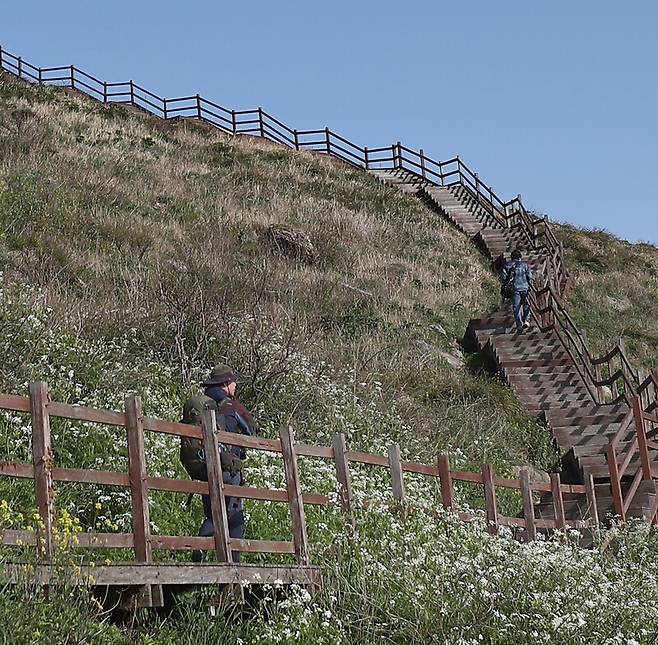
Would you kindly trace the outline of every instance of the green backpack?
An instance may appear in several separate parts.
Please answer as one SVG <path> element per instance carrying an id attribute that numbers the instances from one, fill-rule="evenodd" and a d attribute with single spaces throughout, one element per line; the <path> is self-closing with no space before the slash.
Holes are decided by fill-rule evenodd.
<path id="1" fill-rule="evenodd" d="M 190 437 L 181 436 L 180 459 L 191 479 L 203 481 L 208 481 L 207 469 L 204 449 L 202 440 Z M 201 426 L 203 412 L 207 410 L 214 410 L 218 416 L 224 407 L 225 403 L 218 407 L 217 403 L 211 398 L 204 395 L 199 395 L 189 399 L 184 403 L 182 423 Z M 233 475 L 242 470 L 242 461 L 223 448 L 220 454 L 222 471 L 226 471 Z"/>

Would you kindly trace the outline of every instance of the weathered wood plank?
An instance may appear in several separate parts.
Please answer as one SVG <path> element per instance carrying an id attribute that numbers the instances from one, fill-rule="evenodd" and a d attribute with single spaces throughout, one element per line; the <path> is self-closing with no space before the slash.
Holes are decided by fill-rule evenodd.
<path id="1" fill-rule="evenodd" d="M 401 502 L 404 501 L 405 495 L 405 490 L 403 474 L 401 463 L 400 448 L 398 444 L 393 444 L 388 447 L 388 458 L 391 475 L 392 490 L 393 498 L 397 501 Z"/>
<path id="2" fill-rule="evenodd" d="M 15 396 L 17 395 L 0 394 L 0 409 L 21 412 L 30 412 L 31 409 L 30 404 L 30 399 L 27 397 Z"/>
<path id="3" fill-rule="evenodd" d="M 443 507 L 447 510 L 453 509 L 454 505 L 454 490 L 451 471 L 449 465 L 449 459 L 447 455 L 441 454 L 438 459 L 438 468 L 440 472 L 440 487 Z"/>
<path id="4" fill-rule="evenodd" d="M 295 450 L 293 429 L 289 426 L 283 426 L 280 430 L 280 434 L 289 503 L 293 532 L 293 538 L 297 560 L 300 565 L 309 565 L 309 549 L 306 525 L 306 521 L 297 461 Z"/>
<path id="5" fill-rule="evenodd" d="M 353 507 L 353 498 L 349 465 L 347 457 L 347 448 L 345 435 L 342 433 L 333 434 L 332 443 L 336 473 L 336 477 L 340 487 L 340 500 L 342 509 L 349 525 L 354 529 L 356 525 Z"/>
<path id="6" fill-rule="evenodd" d="M 51 442 L 49 414 L 47 408 L 49 400 L 48 388 L 46 382 L 33 382 L 29 384 L 32 431 L 32 445 L 35 491 L 37 507 L 43 526 L 38 532 L 40 554 L 48 560 L 53 556 L 52 530 L 55 518 L 54 501 L 54 489 L 52 476 L 53 460 L 53 454 Z"/>
<path id="7" fill-rule="evenodd" d="M 202 417 L 202 429 L 208 476 L 209 492 L 214 532 L 215 548 L 218 562 L 227 562 L 231 560 L 231 552 L 229 544 L 229 538 L 228 517 L 225 500 L 224 485 L 221 464 L 219 434 L 216 423 L 220 423 L 220 428 L 224 429 L 224 418 L 222 414 L 217 419 L 214 410 L 205 410 Z"/>
<path id="8" fill-rule="evenodd" d="M 179 564 L 120 564 L 91 566 L 81 566 L 76 579 L 72 578 L 71 582 L 84 585 L 109 586 L 153 585 L 266 584 L 282 584 L 316 585 L 320 583 L 320 572 L 316 567 L 306 566 L 271 566 L 243 565 L 227 563 Z M 36 565 L 31 573 L 31 577 L 37 584 L 46 585 L 61 581 L 61 570 L 54 566 Z M 5 564 L 0 576 L 3 582 L 19 582 L 24 579 L 26 565 L 14 564 Z"/>
<path id="9" fill-rule="evenodd" d="M 56 417 L 102 424 L 121 427 L 125 425 L 125 413 L 67 404 L 56 402 L 48 402 L 48 411 L 49 415 Z"/>
<path id="10" fill-rule="evenodd" d="M 138 562 L 150 562 L 151 558 L 149 506 L 144 441 L 143 418 L 141 399 L 135 395 L 129 395 L 125 401 L 125 411 L 128 454 L 128 466 L 132 505 L 132 520 L 134 540 L 135 557 Z"/>
<path id="11" fill-rule="evenodd" d="M 0 461 L 0 476 L 4 476 L 30 479 L 34 478 L 34 466 L 10 461 Z"/>
<path id="12" fill-rule="evenodd" d="M 532 492 L 532 485 L 529 471 L 524 467 L 520 472 L 520 478 L 523 501 L 523 512 L 525 521 L 526 535 L 528 541 L 536 539 L 536 529 L 533 497 Z"/>
<path id="13" fill-rule="evenodd" d="M 487 527 L 490 533 L 494 535 L 498 533 L 498 517 L 496 496 L 495 489 L 495 485 L 493 479 L 493 470 L 490 464 L 483 464 L 482 469 L 482 479 L 484 486 Z"/>
<path id="14" fill-rule="evenodd" d="M 52 476 L 55 481 L 106 485 L 121 486 L 130 486 L 130 481 L 129 475 L 124 473 L 68 468 L 62 468 L 54 467 L 52 470 Z"/>
<path id="15" fill-rule="evenodd" d="M 560 477 L 559 473 L 551 473 L 550 476 L 552 497 L 557 529 L 564 530 L 566 525 L 564 503 L 560 481 Z"/>

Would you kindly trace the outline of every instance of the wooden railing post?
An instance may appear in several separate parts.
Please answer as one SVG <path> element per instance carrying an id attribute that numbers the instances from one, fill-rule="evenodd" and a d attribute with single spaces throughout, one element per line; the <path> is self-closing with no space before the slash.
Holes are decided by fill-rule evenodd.
<path id="1" fill-rule="evenodd" d="M 396 169 L 397 167 L 396 147 L 396 146 L 397 145 L 393 144 L 391 146 L 392 156 L 393 168 Z"/>
<path id="2" fill-rule="evenodd" d="M 333 435 L 332 444 L 337 480 L 340 486 L 340 498 L 342 510 L 346 517 L 349 525 L 354 529 L 356 525 L 353 508 L 353 500 L 349 462 L 347 458 L 347 452 L 346 439 L 344 433 L 337 433 Z"/>
<path id="3" fill-rule="evenodd" d="M 71 65 L 70 68 L 70 85 L 72 89 L 75 89 L 75 82 L 74 73 L 75 69 L 73 65 Z"/>
<path id="4" fill-rule="evenodd" d="M 331 150 L 330 145 L 330 131 L 328 127 L 325 127 L 325 136 L 326 150 L 327 154 L 330 154 Z"/>
<path id="5" fill-rule="evenodd" d="M 536 539 L 536 527 L 534 509 L 534 503 L 530 478 L 530 474 L 527 468 L 523 468 L 520 472 L 520 478 L 523 503 L 524 518 L 526 533 L 526 539 L 529 541 Z"/>
<path id="6" fill-rule="evenodd" d="M 425 160 L 424 150 L 420 147 L 419 151 L 421 170 L 421 175 L 424 179 L 426 177 L 426 173 Z"/>
<path id="7" fill-rule="evenodd" d="M 0 47 L 0 70 L 4 69 L 3 68 L 3 50 L 1 45 Z"/>
<path id="8" fill-rule="evenodd" d="M 135 558 L 137 562 L 152 563 L 152 553 L 150 527 L 150 520 L 145 453 L 144 442 L 143 416 L 141 398 L 135 395 L 129 395 L 125 401 L 125 409 L 128 455 L 128 471 L 130 483 L 132 506 L 132 523 Z M 142 599 L 147 606 L 163 606 L 162 585 L 146 585 L 142 592 Z"/>
<path id="9" fill-rule="evenodd" d="M 130 93 L 130 101 L 131 105 L 135 106 L 135 100 L 134 83 L 132 79 L 129 81 Z"/>
<path id="10" fill-rule="evenodd" d="M 38 69 L 38 83 L 40 86 L 43 85 L 42 70 L 42 69 L 40 66 Z"/>
<path id="11" fill-rule="evenodd" d="M 285 472 L 289 504 L 293 533 L 294 546 L 298 564 L 303 565 L 309 565 L 310 559 L 304 507 L 296 453 L 294 446 L 294 435 L 291 426 L 283 426 L 280 430 L 280 436 Z"/>
<path id="12" fill-rule="evenodd" d="M 108 100 L 108 85 L 106 81 L 104 81 L 103 84 L 103 100 L 104 104 L 107 104 Z"/>
<path id="13" fill-rule="evenodd" d="M 237 134 L 237 122 L 235 110 L 231 110 L 231 116 L 232 130 L 233 134 Z"/>
<path id="14" fill-rule="evenodd" d="M 258 107 L 258 120 L 259 126 L 260 136 L 263 137 L 265 136 L 264 127 L 263 111 L 261 107 Z"/>
<path id="15" fill-rule="evenodd" d="M 596 388 L 598 403 L 602 404 L 605 403 L 603 392 L 603 388 L 601 385 L 597 385 Z M 601 369 L 601 365 L 598 363 L 594 365 L 595 377 L 596 381 L 600 383 L 602 379 Z"/>
<path id="16" fill-rule="evenodd" d="M 388 458 L 391 475 L 393 498 L 399 502 L 403 502 L 405 498 L 405 490 L 402 466 L 401 461 L 400 448 L 398 444 L 391 444 L 388 448 Z"/>
<path id="17" fill-rule="evenodd" d="M 599 519 L 596 496 L 593 474 L 589 473 L 585 477 L 585 489 L 589 512 L 589 516 L 593 525 L 598 527 L 599 523 Z"/>
<path id="18" fill-rule="evenodd" d="M 454 492 L 453 483 L 450 471 L 449 462 L 449 457 L 445 454 L 440 454 L 438 460 L 438 465 L 439 471 L 442 502 L 444 509 L 448 510 L 452 510 L 454 506 Z"/>
<path id="19" fill-rule="evenodd" d="M 38 531 L 38 556 L 49 560 L 53 555 L 52 529 L 55 520 L 54 501 L 54 491 L 52 474 L 53 464 L 53 454 L 51 440 L 49 416 L 47 406 L 49 402 L 48 385 L 44 382 L 34 382 L 29 385 L 32 434 L 32 448 L 36 504 L 42 524 Z"/>
<path id="20" fill-rule="evenodd" d="M 295 150 L 299 150 L 299 139 L 298 130 L 296 129 L 293 130 L 294 142 Z"/>
<path id="21" fill-rule="evenodd" d="M 482 475 L 484 487 L 487 528 L 492 535 L 498 534 L 498 519 L 495 487 L 493 479 L 493 470 L 490 464 L 483 464 L 482 469 Z"/>
<path id="22" fill-rule="evenodd" d="M 216 555 L 219 562 L 228 562 L 232 560 L 228 522 L 228 516 L 224 491 L 224 485 L 221 465 L 220 446 L 217 435 L 219 422 L 219 429 L 224 430 L 224 418 L 221 414 L 217 419 L 214 410 L 204 410 L 202 417 L 202 428 L 204 449 L 206 460 L 213 526 Z"/>
<path id="23" fill-rule="evenodd" d="M 148 489 L 146 483 L 146 469 L 144 443 L 143 416 L 141 398 L 135 395 L 129 395 L 125 401 L 125 408 L 128 454 L 128 470 L 130 483 L 132 503 L 132 518 L 135 556 L 138 562 L 151 562 L 150 523 L 148 495 Z"/>
<path id="24" fill-rule="evenodd" d="M 635 395 L 632 400 L 632 405 L 634 420 L 637 436 L 638 446 L 643 476 L 644 480 L 652 480 L 652 471 L 649 457 L 644 417 L 644 411 L 642 405 L 640 396 Z"/>
<path id="25" fill-rule="evenodd" d="M 199 94 L 196 94 L 196 101 L 197 115 L 197 119 L 201 120 L 202 118 L 201 99 Z"/>
<path id="26" fill-rule="evenodd" d="M 368 146 L 364 147 L 364 165 L 366 170 L 370 169 L 369 168 L 369 155 Z"/>
<path id="27" fill-rule="evenodd" d="M 563 497 L 562 493 L 560 475 L 559 473 L 551 473 L 550 476 L 551 489 L 556 523 L 556 528 L 560 530 L 564 530 L 566 526 L 566 522 Z"/>
<path id="28" fill-rule="evenodd" d="M 402 168 L 403 166 L 402 151 L 401 142 L 398 141 L 396 145 L 397 147 L 397 160 L 398 168 Z"/>
<path id="29" fill-rule="evenodd" d="M 21 78 L 22 78 L 22 59 L 19 55 L 17 63 L 17 69 L 18 77 Z"/>

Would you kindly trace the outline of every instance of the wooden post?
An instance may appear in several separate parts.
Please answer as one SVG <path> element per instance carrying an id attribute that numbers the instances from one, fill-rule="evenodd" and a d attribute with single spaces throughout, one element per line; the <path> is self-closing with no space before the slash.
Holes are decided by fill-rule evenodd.
<path id="1" fill-rule="evenodd" d="M 0 47 L 0 70 L 4 69 L 3 68 L 3 50 L 1 45 Z"/>
<path id="2" fill-rule="evenodd" d="M 644 413 L 640 397 L 636 395 L 632 400 L 632 406 L 636 431 L 641 464 L 644 480 L 652 480 L 652 475 L 651 464 L 649 458 L 646 433 L 644 419 Z"/>
<path id="3" fill-rule="evenodd" d="M 197 119 L 201 120 L 202 119 L 201 100 L 200 95 L 196 93 L 196 99 L 197 115 Z"/>
<path id="4" fill-rule="evenodd" d="M 400 448 L 398 444 L 393 444 L 388 447 L 388 460 L 391 473 L 392 487 L 392 493 L 395 500 L 399 502 L 403 502 L 405 498 L 405 491 L 402 467 L 401 465 Z"/>
<path id="5" fill-rule="evenodd" d="M 18 57 L 18 62 L 17 67 L 18 77 L 21 78 L 22 78 L 22 58 L 20 57 Z"/>
<path id="6" fill-rule="evenodd" d="M 309 550 L 304 507 L 296 453 L 294 446 L 294 435 L 291 426 L 283 426 L 280 430 L 280 436 L 285 472 L 290 511 L 293 531 L 294 546 L 298 564 L 303 565 L 309 565 Z"/>
<path id="7" fill-rule="evenodd" d="M 331 151 L 330 146 L 330 131 L 328 127 L 325 127 L 325 131 L 326 151 L 329 155 Z"/>
<path id="8" fill-rule="evenodd" d="M 337 480 L 340 486 L 340 498 L 342 510 L 353 530 L 356 526 L 353 510 L 353 501 L 349 463 L 346 455 L 347 451 L 346 440 L 344 433 L 337 433 L 333 435 L 332 444 Z"/>
<path id="9" fill-rule="evenodd" d="M 401 144 L 398 140 L 397 144 L 397 160 L 398 168 L 402 168 L 403 167 L 402 158 L 402 151 Z"/>
<path id="10" fill-rule="evenodd" d="M 610 384 L 613 400 L 619 396 L 618 384 L 616 379 Z M 608 368 L 608 377 L 612 376 L 614 372 L 614 368 L 612 364 L 614 357 L 607 362 Z"/>
<path id="11" fill-rule="evenodd" d="M 601 366 L 598 362 L 594 367 L 596 381 L 600 383 L 602 379 L 601 370 Z M 596 387 L 598 403 L 602 404 L 604 403 L 603 390 L 602 386 L 598 385 Z"/>
<path id="12" fill-rule="evenodd" d="M 550 476 L 551 489 L 553 500 L 553 504 L 556 522 L 556 529 L 565 530 L 566 524 L 563 498 L 562 494 L 560 477 L 559 473 L 551 473 Z"/>
<path id="13" fill-rule="evenodd" d="M 103 101 L 105 105 L 108 101 L 108 90 L 107 83 L 105 80 L 103 83 Z"/>
<path id="14" fill-rule="evenodd" d="M 261 107 L 258 107 L 258 117 L 260 133 L 260 136 L 263 137 L 265 136 L 264 131 L 264 127 L 263 112 Z"/>
<path id="15" fill-rule="evenodd" d="M 40 66 L 38 69 L 38 83 L 40 86 L 43 85 L 42 73 L 42 69 Z"/>
<path id="16" fill-rule="evenodd" d="M 29 385 L 32 432 L 32 447 L 36 504 L 43 526 L 38 532 L 38 557 L 43 556 L 46 560 L 53 557 L 52 530 L 55 518 L 54 503 L 54 491 L 52 474 L 53 462 L 53 454 L 51 441 L 49 415 L 47 408 L 49 400 L 48 387 L 45 382 L 34 382 Z"/>
<path id="17" fill-rule="evenodd" d="M 527 468 L 523 468 L 520 472 L 521 491 L 522 493 L 524 517 L 526 533 L 526 539 L 529 541 L 536 539 L 536 529 L 534 509 L 534 503 L 530 478 L 530 474 Z"/>
<path id="18" fill-rule="evenodd" d="M 396 148 L 395 144 L 393 144 L 391 145 L 392 155 L 393 167 L 394 169 L 397 168 L 396 155 Z"/>
<path id="19" fill-rule="evenodd" d="M 442 504 L 446 510 L 452 510 L 454 506 L 454 492 L 452 479 L 449 466 L 449 459 L 447 455 L 441 454 L 438 459 L 438 466 L 439 470 Z"/>
<path id="20" fill-rule="evenodd" d="M 369 153 L 367 145 L 365 148 L 364 146 L 364 159 L 365 169 L 368 170 L 369 168 Z"/>
<path id="21" fill-rule="evenodd" d="M 130 93 L 130 99 L 131 105 L 135 106 L 135 102 L 134 83 L 132 79 L 129 81 Z"/>
<path id="22" fill-rule="evenodd" d="M 587 502 L 588 502 L 589 516 L 594 526 L 598 526 L 599 522 L 597 503 L 593 475 L 589 472 L 585 477 L 585 483 Z"/>
<path id="23" fill-rule="evenodd" d="M 70 80 L 71 88 L 74 89 L 75 89 L 74 69 L 74 67 L 72 64 L 70 67 Z"/>
<path id="24" fill-rule="evenodd" d="M 218 430 L 217 426 L 218 422 L 220 429 L 224 430 L 224 418 L 221 414 L 217 419 L 214 410 L 204 410 L 202 417 L 202 423 L 203 441 L 208 475 L 209 493 L 210 497 L 216 554 L 218 562 L 228 562 L 232 560 L 229 538 L 228 517 L 224 492 L 224 485 L 222 473 L 220 453 L 220 446 L 217 435 Z"/>
<path id="25" fill-rule="evenodd" d="M 625 514 L 623 506 L 623 497 L 621 487 L 621 483 L 619 475 L 619 471 L 615 447 L 611 442 L 607 448 L 607 457 L 610 476 L 610 482 L 615 513 L 620 516 L 621 520 L 625 522 Z"/>
<path id="26" fill-rule="evenodd" d="M 419 151 L 421 170 L 421 175 L 424 179 L 426 177 L 426 173 L 425 160 L 424 152 L 422 148 L 420 148 Z"/>
<path id="27" fill-rule="evenodd" d="M 141 399 L 135 395 L 129 395 L 125 401 L 125 408 L 128 454 L 128 469 L 132 502 L 133 530 L 135 555 L 138 562 L 151 562 L 150 524 L 146 467 L 145 460 L 143 418 Z"/>
<path id="28" fill-rule="evenodd" d="M 475 173 L 475 188 L 477 205 L 480 206 L 480 184 L 479 177 L 477 173 Z"/>
<path id="29" fill-rule="evenodd" d="M 294 142 L 295 150 L 299 150 L 299 138 L 298 131 L 299 130 L 295 129 L 293 131 L 294 138 Z"/>
<path id="30" fill-rule="evenodd" d="M 232 130 L 233 134 L 237 134 L 237 123 L 235 110 L 231 110 L 231 114 Z"/>
<path id="31" fill-rule="evenodd" d="M 498 519 L 495 488 L 493 480 L 493 470 L 490 464 L 483 464 L 482 469 L 482 474 L 484 487 L 487 527 L 488 531 L 493 535 L 498 534 Z"/>
<path id="32" fill-rule="evenodd" d="M 144 442 L 143 416 L 141 398 L 135 395 L 129 395 L 125 401 L 125 408 L 128 454 L 128 470 L 130 482 L 132 505 L 132 521 L 135 557 L 137 562 L 152 562 L 150 523 L 146 466 Z M 162 585 L 147 585 L 142 592 L 142 596 L 148 606 L 163 606 Z"/>

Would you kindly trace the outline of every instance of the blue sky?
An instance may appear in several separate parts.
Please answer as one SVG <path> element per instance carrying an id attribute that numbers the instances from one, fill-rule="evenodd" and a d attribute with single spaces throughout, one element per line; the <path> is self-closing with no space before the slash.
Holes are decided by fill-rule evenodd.
<path id="1" fill-rule="evenodd" d="M 40 2 L 25 0 L 2 7 L 0 45 L 38 66 L 73 64 L 108 81 L 133 79 L 165 97 L 197 93 L 235 109 L 261 106 L 290 125 L 301 129 L 328 126 L 361 145 L 380 146 L 400 140 L 411 148 L 423 147 L 430 157 L 445 159 L 458 154 L 505 199 L 521 192 L 527 206 L 561 221 L 608 230 L 625 239 L 658 242 L 658 120 L 658 3 L 639 0 L 629 2 L 480 0 L 468 2 L 363 0 L 320 2 L 265 1 L 235 2 L 187 1 Z"/>

